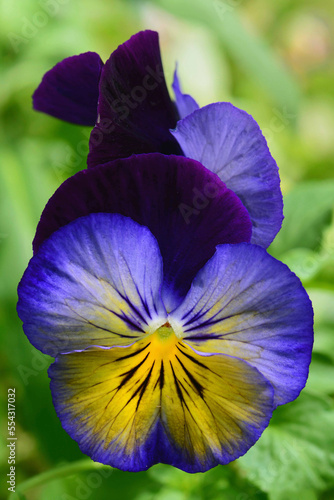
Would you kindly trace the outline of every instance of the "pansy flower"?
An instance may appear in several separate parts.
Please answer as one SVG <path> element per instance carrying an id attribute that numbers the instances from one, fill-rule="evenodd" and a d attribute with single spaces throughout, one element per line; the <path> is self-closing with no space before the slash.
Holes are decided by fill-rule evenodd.
<path id="1" fill-rule="evenodd" d="M 170 464 L 189 472 L 205 471 L 218 464 L 226 464 L 244 454 L 257 440 L 267 425 L 275 408 L 296 398 L 306 382 L 312 347 L 312 306 L 299 280 L 287 267 L 270 256 L 262 247 L 249 243 L 252 228 L 248 213 L 236 195 L 216 176 L 196 161 L 174 155 L 142 154 L 80 172 L 63 184 L 51 199 L 43 214 L 35 241 L 36 251 L 20 283 L 18 310 L 26 334 L 35 347 L 56 358 L 49 370 L 54 406 L 65 430 L 92 459 L 128 471 L 144 470 L 158 462 Z"/>
<path id="2" fill-rule="evenodd" d="M 116 49 L 104 65 L 98 54 L 90 52 L 68 58 L 59 63 L 44 76 L 33 97 L 34 108 L 73 123 L 94 126 L 90 138 L 90 152 L 88 156 L 88 166 L 93 167 L 135 154 L 158 152 L 165 154 L 183 155 L 201 162 L 204 166 L 217 174 L 225 184 L 237 194 L 248 211 L 252 222 L 252 242 L 267 248 L 281 227 L 282 219 L 282 199 L 277 165 L 272 157 L 259 127 L 253 118 L 245 112 L 226 102 L 214 103 L 200 108 L 192 97 L 183 93 L 175 71 L 173 86 L 175 102 L 170 99 L 163 72 L 157 32 L 147 30 L 136 34 Z"/>
<path id="3" fill-rule="evenodd" d="M 94 168 L 81 171 L 68 179 L 61 185 L 48 202 L 41 216 L 33 243 L 35 254 L 43 242 L 61 227 L 80 217 L 99 212 L 116 213 L 129 217 L 140 224 L 147 226 L 157 240 L 164 263 L 164 281 L 169 284 L 163 290 L 165 303 L 170 310 L 176 306 L 176 301 L 185 296 L 195 275 L 213 254 L 217 244 L 250 242 L 252 229 L 249 215 L 239 198 L 215 175 L 196 161 L 180 156 L 153 153 L 149 154 L 134 155 L 130 158 L 116 160 Z M 168 293 L 173 288 L 173 294 Z"/>

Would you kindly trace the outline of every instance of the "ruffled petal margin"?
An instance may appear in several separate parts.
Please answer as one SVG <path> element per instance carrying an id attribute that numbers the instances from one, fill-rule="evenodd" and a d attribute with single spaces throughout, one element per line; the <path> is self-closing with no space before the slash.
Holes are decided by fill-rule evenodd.
<path id="1" fill-rule="evenodd" d="M 23 322 L 24 331 L 31 343 L 41 351 L 54 357 L 59 353 L 82 349 L 94 345 L 102 346 L 129 345 L 145 335 L 156 322 L 159 326 L 166 315 L 160 296 L 160 291 L 162 280 L 162 261 L 157 242 L 148 229 L 123 216 L 107 214 L 92 214 L 88 216 L 78 219 L 57 231 L 43 244 L 38 253 L 31 260 L 18 287 L 19 302 L 17 308 L 18 314 Z"/>
<path id="2" fill-rule="evenodd" d="M 275 406 L 290 402 L 298 396 L 307 379 L 313 342 L 313 312 L 311 302 L 299 279 L 283 264 L 272 257 L 262 248 L 256 245 L 242 243 L 238 245 L 219 245 L 214 256 L 197 275 L 187 296 L 179 308 L 171 313 L 172 317 L 179 322 L 184 333 L 183 340 L 197 350 L 204 353 L 221 353 L 243 359 L 256 368 L 270 381 L 275 391 Z"/>
<path id="3" fill-rule="evenodd" d="M 200 109 L 178 122 L 177 127 L 172 133 L 179 143 L 185 155 L 201 162 L 204 166 L 217 174 L 229 188 L 238 195 L 249 212 L 253 226 L 251 242 L 267 248 L 281 228 L 283 217 L 283 205 L 278 168 L 275 161 L 271 155 L 266 142 L 257 123 L 250 115 L 228 103 L 214 103 Z"/>
<path id="4" fill-rule="evenodd" d="M 64 428 L 78 443 L 81 450 L 95 460 L 123 470 L 134 471 L 145 470 L 157 462 L 170 464 L 188 472 L 203 472 L 216 465 L 228 463 L 242 455 L 254 444 L 268 424 L 272 414 L 272 387 L 258 371 L 243 361 L 223 355 L 201 356 L 179 341 L 160 358 L 149 339 L 122 349 L 117 347 L 106 349 L 92 348 L 85 351 L 60 355 L 49 369 L 54 405 Z"/>

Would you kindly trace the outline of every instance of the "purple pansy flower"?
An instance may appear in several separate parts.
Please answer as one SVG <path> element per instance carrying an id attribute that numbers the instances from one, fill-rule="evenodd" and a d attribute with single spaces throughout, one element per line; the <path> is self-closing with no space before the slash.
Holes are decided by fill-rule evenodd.
<path id="1" fill-rule="evenodd" d="M 252 242 L 267 248 L 280 229 L 282 221 L 282 199 L 277 165 L 272 157 L 259 127 L 251 116 L 228 103 L 216 103 L 200 108 L 191 96 L 182 93 L 176 71 L 173 86 L 176 104 L 170 99 L 163 72 L 157 32 L 145 31 L 138 33 L 116 49 L 104 65 L 98 55 L 90 52 L 69 58 L 59 63 L 45 75 L 33 98 L 34 108 L 73 123 L 94 126 L 90 139 L 90 152 L 88 158 L 88 166 L 93 167 L 135 154 L 155 152 L 183 155 L 201 162 L 204 166 L 217 174 L 227 186 L 237 194 L 249 212 L 252 223 Z"/>
<path id="2" fill-rule="evenodd" d="M 26 334 L 35 347 L 56 358 L 49 370 L 54 405 L 64 428 L 78 443 L 82 451 L 97 461 L 128 471 L 144 470 L 158 462 L 168 463 L 188 472 L 204 471 L 218 464 L 226 464 L 244 454 L 257 440 L 268 424 L 274 409 L 296 398 L 306 382 L 311 355 L 313 314 L 310 301 L 298 278 L 283 264 L 274 259 L 261 247 L 250 243 L 251 225 L 248 213 L 236 195 L 213 173 L 194 160 L 174 155 L 166 156 L 157 153 L 134 156 L 80 172 L 63 184 L 51 199 L 42 217 L 35 240 L 36 253 L 31 260 L 19 286 L 18 312 Z"/>
<path id="3" fill-rule="evenodd" d="M 163 290 L 165 303 L 169 310 L 177 305 L 174 301 L 185 296 L 195 275 L 213 254 L 217 244 L 250 242 L 252 229 L 249 215 L 239 199 L 218 177 L 196 161 L 183 157 L 152 153 L 133 156 L 129 158 L 116 160 L 94 168 L 81 171 L 64 182 L 53 195 L 45 207 L 38 225 L 33 245 L 35 253 L 44 240 L 61 227 L 78 218 L 93 213 L 105 212 L 122 214 L 143 225 L 147 226 L 157 240 L 164 263 L 164 279 L 167 285 Z M 167 295 L 172 287 L 175 291 L 168 298 Z"/>

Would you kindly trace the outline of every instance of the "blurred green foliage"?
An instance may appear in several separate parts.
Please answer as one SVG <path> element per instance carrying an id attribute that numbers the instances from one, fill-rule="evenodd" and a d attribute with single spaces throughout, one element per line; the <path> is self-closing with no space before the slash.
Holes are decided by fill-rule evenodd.
<path id="1" fill-rule="evenodd" d="M 18 493 L 12 498 L 32 500 L 121 498 L 125 500 L 289 500 L 298 496 L 304 500 L 329 500 L 334 498 L 334 219 L 333 138 L 334 124 L 333 5 L 326 0 L 280 0 L 270 3 L 265 0 L 158 0 L 154 1 L 88 0 L 0 0 L 1 91 L 0 242 L 0 337 L 1 381 L 0 406 L 3 477 L 8 473 L 7 422 L 7 389 L 15 386 L 17 397 L 17 477 Z M 309 380 L 302 394 L 296 401 L 276 410 L 270 425 L 258 442 L 244 457 L 225 467 L 220 466 L 204 474 L 191 475 L 161 464 L 141 473 L 126 473 L 97 465 L 82 455 L 77 446 L 62 429 L 53 409 L 46 370 L 51 360 L 34 349 L 25 338 L 15 310 L 17 284 L 32 254 L 31 244 L 40 214 L 48 199 L 63 180 L 85 166 L 89 130 L 64 123 L 31 110 L 31 95 L 46 71 L 65 57 L 90 50 L 100 53 L 104 61 L 115 47 L 143 28 L 159 30 L 165 70 L 169 83 L 177 59 L 184 89 L 195 97 L 201 105 L 218 100 L 231 102 L 252 114 L 261 126 L 280 168 L 285 204 L 285 218 L 282 230 L 271 247 L 272 254 L 286 263 L 302 280 L 313 302 L 315 314 L 315 345 Z M 3 480 L 2 495 L 7 498 L 8 491 Z"/>

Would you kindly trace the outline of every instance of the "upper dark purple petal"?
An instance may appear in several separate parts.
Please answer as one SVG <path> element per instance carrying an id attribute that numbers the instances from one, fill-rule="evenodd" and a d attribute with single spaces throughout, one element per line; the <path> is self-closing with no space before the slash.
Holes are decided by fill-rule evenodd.
<path id="1" fill-rule="evenodd" d="M 33 105 L 34 109 L 51 115 L 62 120 L 81 125 L 94 126 L 97 116 L 97 108 L 99 93 L 99 82 L 103 63 L 99 55 L 93 52 L 89 52 L 66 58 L 45 74 L 41 83 L 33 95 Z"/>
<path id="2" fill-rule="evenodd" d="M 198 161 L 172 155 L 151 154 L 135 155 L 126 159 L 120 159 L 92 169 L 81 171 L 63 183 L 49 201 L 44 210 L 39 223 L 34 241 L 35 253 L 43 241 L 59 228 L 79 217 L 98 212 L 118 213 L 129 217 L 140 224 L 147 226 L 156 238 L 163 258 L 164 270 L 164 282 L 163 297 L 166 307 L 170 310 L 178 305 L 179 301 L 187 292 L 195 275 L 213 254 L 218 244 L 248 242 L 251 236 L 251 225 L 248 213 L 237 196 L 213 173 L 206 169 Z"/>
<path id="3" fill-rule="evenodd" d="M 164 76 L 159 46 L 158 33 L 151 31 L 142 31 L 133 36 L 113 52 L 103 68 L 100 81 L 100 93 L 98 107 L 98 120 L 90 138 L 90 153 L 88 157 L 88 166 L 94 166 L 105 163 L 114 159 L 128 157 L 133 154 L 153 152 L 160 152 L 166 154 L 182 154 L 181 148 L 168 130 L 175 128 L 179 116 L 175 106 L 169 96 Z"/>

